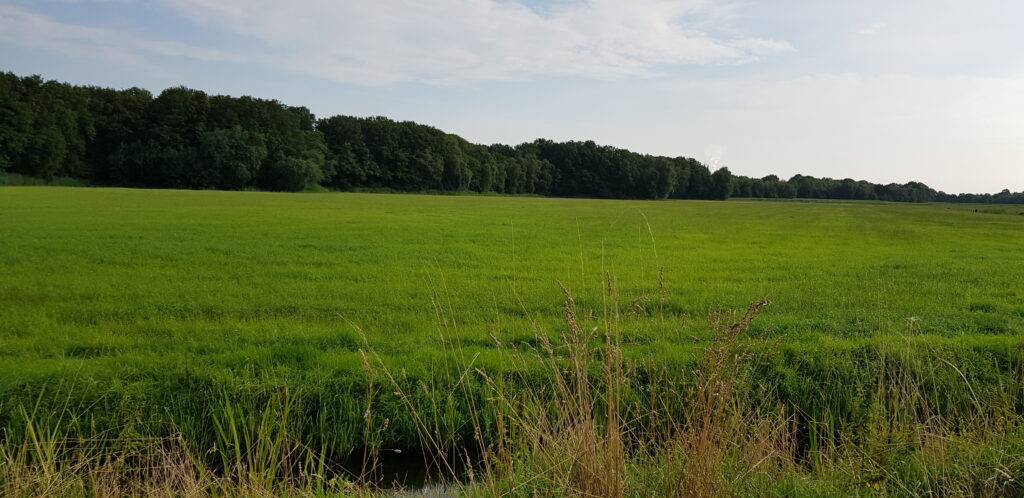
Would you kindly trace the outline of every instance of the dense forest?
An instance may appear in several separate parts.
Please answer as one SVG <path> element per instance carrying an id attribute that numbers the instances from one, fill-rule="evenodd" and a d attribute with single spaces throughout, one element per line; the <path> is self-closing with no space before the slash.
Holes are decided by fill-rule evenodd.
<path id="1" fill-rule="evenodd" d="M 668 199 L 726 199 L 731 197 L 845 199 L 926 202 L 1024 203 L 1024 192 L 1003 191 L 997 194 L 945 194 L 918 182 L 883 185 L 849 179 L 838 180 L 800 175 L 784 180 L 772 175 L 760 179 L 733 175 L 725 167 L 713 171 L 693 158 L 645 155 L 588 141 L 555 142 L 542 139 L 516 146 L 475 144 L 432 127 L 378 117 L 366 118 L 335 116 L 318 120 L 308 109 L 256 98 L 213 95 L 184 87 L 168 88 L 156 96 L 140 88 L 119 90 L 46 81 L 38 76 L 21 77 L 0 72 L 0 174 L 11 173 L 42 179 L 73 178 L 90 184 L 157 188 L 301 190 L 320 187 L 339 190 L 384 189 L 403 191 L 463 191 L 613 198 Z"/>

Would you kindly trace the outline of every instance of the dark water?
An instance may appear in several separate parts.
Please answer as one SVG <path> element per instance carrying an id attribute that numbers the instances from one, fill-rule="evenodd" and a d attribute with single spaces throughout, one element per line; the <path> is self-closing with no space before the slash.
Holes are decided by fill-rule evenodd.
<path id="1" fill-rule="evenodd" d="M 449 453 L 442 455 L 413 450 L 401 450 L 385 449 L 379 451 L 375 458 L 368 456 L 364 457 L 363 451 L 352 452 L 342 466 L 352 479 L 362 479 L 366 482 L 384 490 L 392 491 L 399 495 L 420 496 L 454 496 L 458 488 L 458 482 L 465 480 L 471 467 L 470 462 L 478 462 L 478 457 L 461 453 Z"/>

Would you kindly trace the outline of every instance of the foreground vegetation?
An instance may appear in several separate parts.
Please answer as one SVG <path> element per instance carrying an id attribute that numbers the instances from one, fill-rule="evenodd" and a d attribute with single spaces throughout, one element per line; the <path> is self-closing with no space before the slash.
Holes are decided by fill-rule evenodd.
<path id="1" fill-rule="evenodd" d="M 422 462 L 440 478 L 430 491 L 485 496 L 925 496 L 1017 496 L 1024 492 L 1024 427 L 1018 406 L 1022 384 L 1019 370 L 1012 374 L 1013 382 L 979 396 L 964 378 L 976 405 L 970 410 L 943 411 L 928 384 L 938 371 L 927 362 L 942 362 L 959 371 L 941 355 L 919 355 L 900 347 L 882 354 L 867 366 L 876 368 L 879 381 L 865 429 L 808 446 L 800 434 L 799 415 L 791 406 L 763 397 L 767 384 L 756 376 L 757 365 L 774 352 L 777 342 L 749 332 L 756 316 L 770 301 L 752 302 L 744 312 L 712 313 L 706 318 L 714 330 L 709 344 L 696 356 L 692 372 L 641 379 L 623 358 L 620 340 L 624 307 L 609 276 L 601 325 L 587 331 L 571 294 L 565 287 L 565 326 L 556 343 L 538 334 L 539 347 L 501 349 L 504 368 L 489 375 L 454 348 L 451 353 L 460 375 L 448 378 L 446 388 L 471 399 L 465 379 L 482 376 L 488 396 L 469 408 L 475 441 L 453 446 L 432 416 L 438 405 L 420 405 L 373 352 L 363 355 L 369 393 L 374 393 L 376 380 L 395 392 L 415 419 L 426 452 Z M 228 403 L 213 418 L 217 436 L 212 463 L 180 436 L 161 438 L 70 439 L 59 424 L 42 427 L 24 412 L 25 432 L 22 440 L 6 439 L 0 447 L 0 488 L 9 496 L 224 496 L 369 496 L 382 493 L 378 458 L 387 451 L 375 446 L 364 450 L 359 471 L 347 473 L 329 461 L 325 450 L 306 447 L 291 430 L 292 404 L 287 393 L 271 397 L 262 411 L 248 412 Z M 545 387 L 517 388 L 515 366 L 538 368 Z M 646 392 L 645 403 L 623 405 L 631 388 Z M 372 399 L 364 416 L 368 433 L 375 430 Z M 484 431 L 480 421 L 489 417 L 497 422 L 497 431 Z"/>
<path id="2" fill-rule="evenodd" d="M 33 495 L 136 485 L 201 495 L 221 492 L 321 494 L 366 492 L 374 474 L 345 473 L 339 466 L 346 456 L 369 460 L 390 448 L 443 454 L 469 493 L 637 494 L 654 489 L 693 494 L 926 493 L 1010 495 L 1021 493 L 1024 296 L 1023 218 L 1010 208 L 810 202 L 658 202 L 340 194 L 293 194 L 0 187 L 0 335 L 0 425 L 3 429 L 2 478 L 8 491 Z M 724 312 L 763 298 L 772 304 L 735 315 Z M 455 470 L 466 457 L 477 465 L 472 475 Z"/>

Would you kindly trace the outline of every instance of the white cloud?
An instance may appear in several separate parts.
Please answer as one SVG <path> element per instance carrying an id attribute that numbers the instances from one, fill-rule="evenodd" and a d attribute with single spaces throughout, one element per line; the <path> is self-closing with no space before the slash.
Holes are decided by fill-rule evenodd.
<path id="1" fill-rule="evenodd" d="M 997 191 L 1003 188 L 1019 190 L 1024 186 L 1024 169 L 1019 166 L 1024 153 L 1024 74 L 1004 77 L 903 75 L 897 74 L 870 75 L 849 73 L 812 75 L 776 80 L 741 78 L 688 82 L 651 82 L 647 98 L 668 102 L 656 115 L 619 118 L 626 122 L 647 122 L 671 135 L 648 130 L 622 145 L 640 150 L 672 154 L 700 150 L 706 143 L 715 143 L 730 152 L 721 162 L 736 173 L 760 177 L 772 173 L 785 177 L 798 173 L 864 179 L 880 182 L 919 180 L 946 191 Z M 610 130 L 608 136 L 629 136 L 629 129 Z"/>
<path id="2" fill-rule="evenodd" d="M 484 101 L 474 113 L 452 113 L 440 102 L 424 120 L 475 142 L 519 143 L 541 137 L 557 140 L 591 140 L 644 153 L 694 157 L 709 164 L 728 167 L 733 173 L 756 177 L 774 174 L 786 179 L 795 174 L 862 179 L 884 183 L 916 180 L 949 192 L 996 192 L 1006 187 L 1019 192 L 1024 185 L 1024 74 L 1003 77 L 841 73 L 827 73 L 778 78 L 742 75 L 705 78 L 640 80 L 624 85 L 612 82 L 589 82 L 568 92 L 556 89 L 534 98 L 535 106 Z"/>
<path id="3" fill-rule="evenodd" d="M 871 36 L 878 33 L 887 27 L 887 23 L 875 23 L 870 25 L 862 27 L 858 31 L 859 34 L 867 36 Z"/>
<path id="4" fill-rule="evenodd" d="M 723 157 L 725 153 L 725 148 L 717 144 L 710 144 L 704 147 L 704 160 L 706 165 L 713 170 L 718 169 L 722 162 Z"/>
<path id="5" fill-rule="evenodd" d="M 720 37 L 688 27 L 699 25 L 702 14 L 715 15 L 714 5 L 702 1 L 598 0 L 554 4 L 540 13 L 516 2 L 488 0 L 377 0 L 372 2 L 317 0 L 282 2 L 275 0 L 163 0 L 188 18 L 258 40 L 263 46 L 254 51 L 263 62 L 344 82 L 367 84 L 382 84 L 405 81 L 451 84 L 493 80 L 512 80 L 546 75 L 606 78 L 655 75 L 664 66 L 687 64 L 737 63 L 792 49 L 787 42 L 749 37 Z"/>
<path id="6" fill-rule="evenodd" d="M 62 23 L 46 15 L 19 7 L 0 5 L 0 41 L 26 46 L 51 50 L 75 57 L 85 57 L 127 64 L 157 71 L 161 69 L 148 58 L 153 55 L 192 58 L 211 61 L 242 60 L 240 56 L 214 49 L 198 47 L 174 41 L 160 41 L 120 30 Z"/>

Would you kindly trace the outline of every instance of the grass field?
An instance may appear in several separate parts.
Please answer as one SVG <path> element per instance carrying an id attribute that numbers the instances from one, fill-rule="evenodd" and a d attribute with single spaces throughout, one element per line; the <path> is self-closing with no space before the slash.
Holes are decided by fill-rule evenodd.
<path id="1" fill-rule="evenodd" d="M 501 347 L 537 347 L 538 333 L 558 337 L 565 329 L 561 283 L 571 291 L 582 326 L 599 326 L 607 308 L 606 275 L 612 275 L 621 301 L 621 345 L 629 370 L 683 376 L 714 332 L 705 319 L 709 311 L 745 308 L 748 302 L 769 298 L 753 327 L 777 344 L 755 375 L 797 414 L 801 444 L 811 450 L 824 440 L 863 431 L 878 403 L 880 377 L 874 361 L 897 361 L 918 376 L 932 408 L 947 415 L 984 410 L 989 396 L 1009 395 L 1018 416 L 1024 403 L 1020 370 L 1024 349 L 1024 219 L 1013 206 L 976 212 L 973 206 L 781 201 L 649 201 L 364 194 L 294 194 L 0 186 L 0 422 L 9 438 L 21 437 L 24 415 L 63 425 L 71 436 L 183 433 L 193 440 L 212 442 L 211 415 L 233 403 L 258 405 L 285 389 L 297 399 L 295 430 L 304 441 L 343 452 L 369 444 L 409 448 L 421 440 L 403 399 L 389 387 L 369 384 L 360 350 L 371 352 L 452 435 L 471 432 L 463 393 L 485 397 L 482 381 L 464 381 L 461 393 L 437 389 L 458 365 L 492 373 L 504 368 Z M 380 427 L 369 432 L 365 415 L 368 395 Z M 644 402 L 642 386 L 624 393 L 625 404 Z"/>

